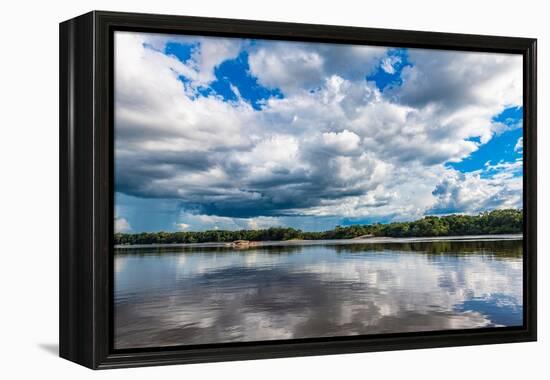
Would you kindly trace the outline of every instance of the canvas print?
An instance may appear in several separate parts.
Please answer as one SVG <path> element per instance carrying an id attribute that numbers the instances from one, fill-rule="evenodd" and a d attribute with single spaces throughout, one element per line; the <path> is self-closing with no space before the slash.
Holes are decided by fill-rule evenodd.
<path id="1" fill-rule="evenodd" d="M 523 129 L 522 56 L 510 54 L 129 32 L 117 31 L 114 35 L 114 196 L 113 287 L 114 349 L 130 349 L 281 340 L 514 327 L 523 325 Z"/>

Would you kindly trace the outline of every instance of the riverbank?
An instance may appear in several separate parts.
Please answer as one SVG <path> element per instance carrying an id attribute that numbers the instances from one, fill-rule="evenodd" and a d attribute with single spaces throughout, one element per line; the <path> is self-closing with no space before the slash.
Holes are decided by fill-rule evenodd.
<path id="1" fill-rule="evenodd" d="M 372 237 L 361 239 L 342 239 L 320 240 L 306 240 L 296 239 L 280 241 L 251 241 L 247 248 L 252 248 L 272 246 L 328 245 L 366 244 L 395 243 L 443 241 L 487 241 L 510 240 L 523 240 L 523 234 L 501 234 L 497 235 L 475 235 L 453 236 L 423 237 L 409 237 L 405 238 L 383 237 Z M 152 248 L 187 247 L 227 247 L 231 248 L 231 242 L 210 242 L 208 243 L 185 243 L 163 244 L 146 244 L 124 245 L 115 245 L 114 248 L 119 249 Z"/>

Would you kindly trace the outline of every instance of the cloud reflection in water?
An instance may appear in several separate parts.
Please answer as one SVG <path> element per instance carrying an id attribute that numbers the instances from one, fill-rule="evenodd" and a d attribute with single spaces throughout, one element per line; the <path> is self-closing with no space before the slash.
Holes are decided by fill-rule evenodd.
<path id="1" fill-rule="evenodd" d="M 522 324 L 522 242 L 517 240 L 490 242 L 451 242 L 370 244 L 276 247 L 265 247 L 239 251 L 217 248 L 119 250 L 115 257 L 115 348 L 128 348 L 335 336 L 473 328 Z"/>

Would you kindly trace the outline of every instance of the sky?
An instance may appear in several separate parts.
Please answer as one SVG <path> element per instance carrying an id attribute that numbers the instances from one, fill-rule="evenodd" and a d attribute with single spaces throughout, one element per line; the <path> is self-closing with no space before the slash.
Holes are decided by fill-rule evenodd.
<path id="1" fill-rule="evenodd" d="M 115 231 L 124 232 L 184 231 L 254 229 L 282 226 L 311 231 L 327 230 L 342 225 L 414 220 L 426 215 L 473 214 L 497 208 L 522 208 L 522 55 L 277 41 L 123 32 L 115 32 Z"/>

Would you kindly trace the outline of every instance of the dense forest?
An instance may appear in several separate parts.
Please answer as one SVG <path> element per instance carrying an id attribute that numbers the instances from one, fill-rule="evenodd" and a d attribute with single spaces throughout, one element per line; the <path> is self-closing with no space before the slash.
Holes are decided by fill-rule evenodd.
<path id="1" fill-rule="evenodd" d="M 151 244 L 194 243 L 213 242 L 231 242 L 237 240 L 262 241 L 276 241 L 296 239 L 314 240 L 327 239 L 348 239 L 373 236 L 382 237 L 416 237 L 472 235 L 521 233 L 523 228 L 523 210 L 508 209 L 486 212 L 474 216 L 468 215 L 427 216 L 419 220 L 408 222 L 396 222 L 385 224 L 338 226 L 332 230 L 317 232 L 308 232 L 293 228 L 273 227 L 268 229 L 231 231 L 223 230 L 214 230 L 195 232 L 161 232 L 129 234 L 125 233 L 115 233 L 114 237 L 116 245 Z"/>

